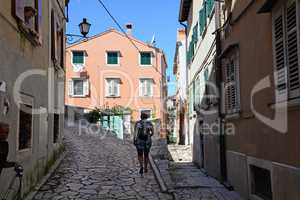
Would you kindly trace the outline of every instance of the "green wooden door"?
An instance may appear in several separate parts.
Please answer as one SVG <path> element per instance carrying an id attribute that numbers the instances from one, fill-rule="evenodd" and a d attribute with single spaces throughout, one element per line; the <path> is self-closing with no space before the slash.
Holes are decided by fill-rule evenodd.
<path id="1" fill-rule="evenodd" d="M 119 139 L 123 139 L 123 121 L 122 116 L 114 116 L 112 122 L 112 127 L 111 127 L 114 131 L 115 133 L 116 131 L 117 136 Z"/>

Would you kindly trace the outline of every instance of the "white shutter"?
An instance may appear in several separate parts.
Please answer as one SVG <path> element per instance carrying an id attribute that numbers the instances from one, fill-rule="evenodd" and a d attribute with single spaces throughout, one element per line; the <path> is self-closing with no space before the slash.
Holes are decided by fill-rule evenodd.
<path id="1" fill-rule="evenodd" d="M 107 91 L 106 96 L 111 96 L 112 94 L 112 80 L 111 79 L 107 79 L 106 81 Z"/>
<path id="2" fill-rule="evenodd" d="M 153 80 L 151 79 L 147 79 L 146 81 L 147 85 L 146 84 L 147 89 L 146 87 L 147 92 L 147 96 L 153 96 Z"/>
<path id="3" fill-rule="evenodd" d="M 151 78 L 150 83 L 150 96 L 153 96 L 154 95 L 153 86 L 154 82 Z"/>
<path id="4" fill-rule="evenodd" d="M 57 62 L 58 60 L 57 43 L 57 18 L 56 14 L 54 10 L 52 10 L 51 13 L 51 56 L 53 61 Z"/>
<path id="5" fill-rule="evenodd" d="M 68 83 L 68 94 L 69 96 L 73 96 L 73 80 L 69 80 Z"/>
<path id="6" fill-rule="evenodd" d="M 283 11 L 281 8 L 278 12 L 273 15 L 273 40 L 274 48 L 273 46 L 274 56 L 274 67 L 275 74 L 274 76 L 275 78 L 274 83 L 275 81 L 276 96 L 278 102 L 286 100 L 287 92 L 287 75 L 286 62 L 285 43 L 285 39 L 284 41 L 285 36 L 284 23 Z"/>
<path id="7" fill-rule="evenodd" d="M 109 92 L 109 83 L 107 79 L 105 79 L 105 96 L 108 96 Z"/>
<path id="8" fill-rule="evenodd" d="M 113 79 L 112 82 L 112 95 L 114 96 L 118 96 L 118 88 L 117 79 Z"/>
<path id="9" fill-rule="evenodd" d="M 300 85 L 299 64 L 299 50 L 300 46 L 299 43 L 299 39 L 297 35 L 297 20 L 299 25 L 299 16 L 297 16 L 297 5 L 295 0 L 293 0 L 288 3 L 286 11 L 286 39 L 287 59 L 287 63 L 289 75 L 288 74 L 289 90 L 289 98 L 295 98 L 300 96 Z"/>
<path id="10" fill-rule="evenodd" d="M 87 79 L 83 81 L 83 92 L 84 96 L 88 96 L 89 94 L 89 80 Z"/>
<path id="11" fill-rule="evenodd" d="M 122 82 L 118 79 L 116 80 L 117 90 L 117 94 L 116 92 L 117 96 L 120 96 L 120 82 Z"/>
<path id="12" fill-rule="evenodd" d="M 139 86 L 139 96 L 144 96 L 144 80 L 142 79 L 140 79 Z"/>

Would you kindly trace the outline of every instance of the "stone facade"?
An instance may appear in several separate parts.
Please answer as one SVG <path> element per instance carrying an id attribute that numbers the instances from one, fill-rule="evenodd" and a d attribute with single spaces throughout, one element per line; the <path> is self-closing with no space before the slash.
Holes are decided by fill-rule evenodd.
<path id="1" fill-rule="evenodd" d="M 216 81 L 217 77 L 216 66 L 216 35 L 214 34 L 220 23 L 218 8 L 220 4 L 210 0 L 198 0 L 194 1 L 182 0 L 181 4 L 179 22 L 187 22 L 187 62 L 188 84 L 188 131 L 191 138 L 190 142 L 193 146 L 193 161 L 202 168 L 207 171 L 208 174 L 221 180 L 220 147 L 219 139 L 220 131 L 220 123 L 218 119 L 219 115 L 218 98 L 218 93 Z"/>
<path id="2" fill-rule="evenodd" d="M 294 186 L 299 185 L 300 173 L 299 145 L 300 137 L 298 133 L 300 85 L 299 65 L 300 53 L 299 49 L 300 19 L 300 2 L 296 0 L 286 1 L 282 0 L 274 1 L 244 1 L 226 1 L 223 7 L 224 24 L 221 33 L 222 44 L 221 65 L 223 70 L 224 94 L 223 101 L 225 124 L 234 124 L 234 135 L 226 135 L 228 182 L 246 199 L 265 199 L 270 198 L 283 200 L 300 198 L 299 190 Z M 226 87 L 226 79 L 230 66 L 233 73 L 232 86 Z M 235 93 L 228 91 L 229 87 Z M 282 75 L 287 78 L 282 79 Z M 284 25 L 287 21 L 288 26 Z M 265 185 L 265 187 L 258 186 Z"/>
<path id="3" fill-rule="evenodd" d="M 64 82 L 64 41 L 66 16 L 64 12 L 65 4 L 65 0 L 53 1 L 34 1 L 9 0 L 0 2 L 0 44 L 1 48 L 0 57 L 0 80 L 1 84 L 0 101 L 0 121 L 9 125 L 10 130 L 8 138 L 9 148 L 8 160 L 16 162 L 20 164 L 24 167 L 24 176 L 22 184 L 22 196 L 28 192 L 44 174 L 61 149 L 62 132 L 63 128 Z M 9 199 L 13 197 L 18 188 L 18 180 L 14 181 L 15 173 L 13 169 L 3 169 L 0 179 L 0 193 L 3 194 L 9 189 L 13 189 L 9 194 Z M 12 188 L 8 188 L 12 181 Z"/>

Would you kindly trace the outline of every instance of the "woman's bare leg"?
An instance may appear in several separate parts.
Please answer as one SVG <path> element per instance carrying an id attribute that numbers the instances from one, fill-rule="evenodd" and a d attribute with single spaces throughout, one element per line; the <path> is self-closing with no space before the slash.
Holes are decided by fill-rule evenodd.
<path id="1" fill-rule="evenodd" d="M 145 173 L 149 172 L 148 171 L 149 156 L 149 152 L 144 152 L 144 163 Z"/>
<path id="2" fill-rule="evenodd" d="M 143 167 L 143 161 L 144 163 L 143 155 L 140 155 L 139 153 L 138 158 L 140 166 L 141 167 Z"/>
<path id="3" fill-rule="evenodd" d="M 138 152 L 138 158 L 140 166 L 140 174 L 143 174 L 143 167 L 144 159 L 143 152 Z"/>

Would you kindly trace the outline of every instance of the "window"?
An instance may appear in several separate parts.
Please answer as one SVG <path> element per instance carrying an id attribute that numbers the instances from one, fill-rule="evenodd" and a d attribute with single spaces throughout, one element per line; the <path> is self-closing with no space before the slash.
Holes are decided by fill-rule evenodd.
<path id="1" fill-rule="evenodd" d="M 299 7 L 299 1 L 293 0 L 289 0 L 282 6 L 280 8 L 273 11 L 273 42 L 274 60 L 275 82 L 277 102 L 278 101 L 280 102 L 289 99 L 300 98 L 300 71 L 299 67 L 300 51 L 300 43 L 299 38 L 300 26 L 299 28 L 300 21 L 300 17 L 299 19 L 300 12 L 297 6 Z"/>
<path id="2" fill-rule="evenodd" d="M 65 35 L 63 26 L 60 25 L 64 22 L 60 22 L 59 18 L 57 15 L 56 11 L 52 9 L 51 12 L 51 58 L 55 66 L 60 66 L 58 67 L 64 68 L 64 64 L 65 44 Z"/>
<path id="3" fill-rule="evenodd" d="M 120 79 L 118 78 L 109 78 L 107 79 L 106 80 L 106 97 L 119 97 L 120 95 Z"/>
<path id="4" fill-rule="evenodd" d="M 240 110 L 240 105 L 239 84 L 239 80 L 238 61 L 239 57 L 236 49 L 233 53 L 223 60 L 223 67 L 225 70 L 224 90 L 225 100 L 225 111 L 227 114 L 231 114 L 238 113 Z"/>
<path id="5" fill-rule="evenodd" d="M 69 81 L 69 96 L 76 97 L 84 97 L 89 95 L 89 83 L 88 79 L 73 79 Z"/>
<path id="6" fill-rule="evenodd" d="M 72 54 L 73 55 L 72 58 L 72 63 L 76 65 L 84 65 L 85 60 L 84 56 L 84 52 L 82 51 L 73 51 Z"/>
<path id="7" fill-rule="evenodd" d="M 251 193 L 265 200 L 272 200 L 272 191 L 271 178 L 271 174 L 269 170 L 251 165 L 250 167 L 251 171 Z"/>
<path id="8" fill-rule="evenodd" d="M 140 65 L 152 65 L 152 57 L 151 52 L 141 52 L 140 55 Z"/>
<path id="9" fill-rule="evenodd" d="M 19 23 L 20 26 L 22 26 L 21 31 L 23 31 L 24 32 L 26 36 L 31 36 L 27 38 L 29 38 L 32 43 L 37 44 L 41 44 L 42 34 L 42 28 L 41 24 L 42 20 L 42 0 L 12 0 L 12 13 Z"/>
<path id="10" fill-rule="evenodd" d="M 59 114 L 54 114 L 53 129 L 53 143 L 57 143 L 58 142 L 59 132 L 59 120 L 60 122 L 59 118 Z"/>
<path id="11" fill-rule="evenodd" d="M 19 126 L 18 131 L 19 135 L 18 140 L 18 149 L 21 150 L 27 149 L 31 148 L 32 130 L 32 106 L 30 105 L 24 104 L 20 104 L 19 117 Z"/>
<path id="12" fill-rule="evenodd" d="M 117 65 L 121 64 L 119 62 L 119 52 L 107 52 L 107 59 L 106 64 L 111 65 Z"/>
<path id="13" fill-rule="evenodd" d="M 140 83 L 139 87 L 140 91 L 140 96 L 145 97 L 149 97 L 153 96 L 153 79 L 140 79 Z"/>

